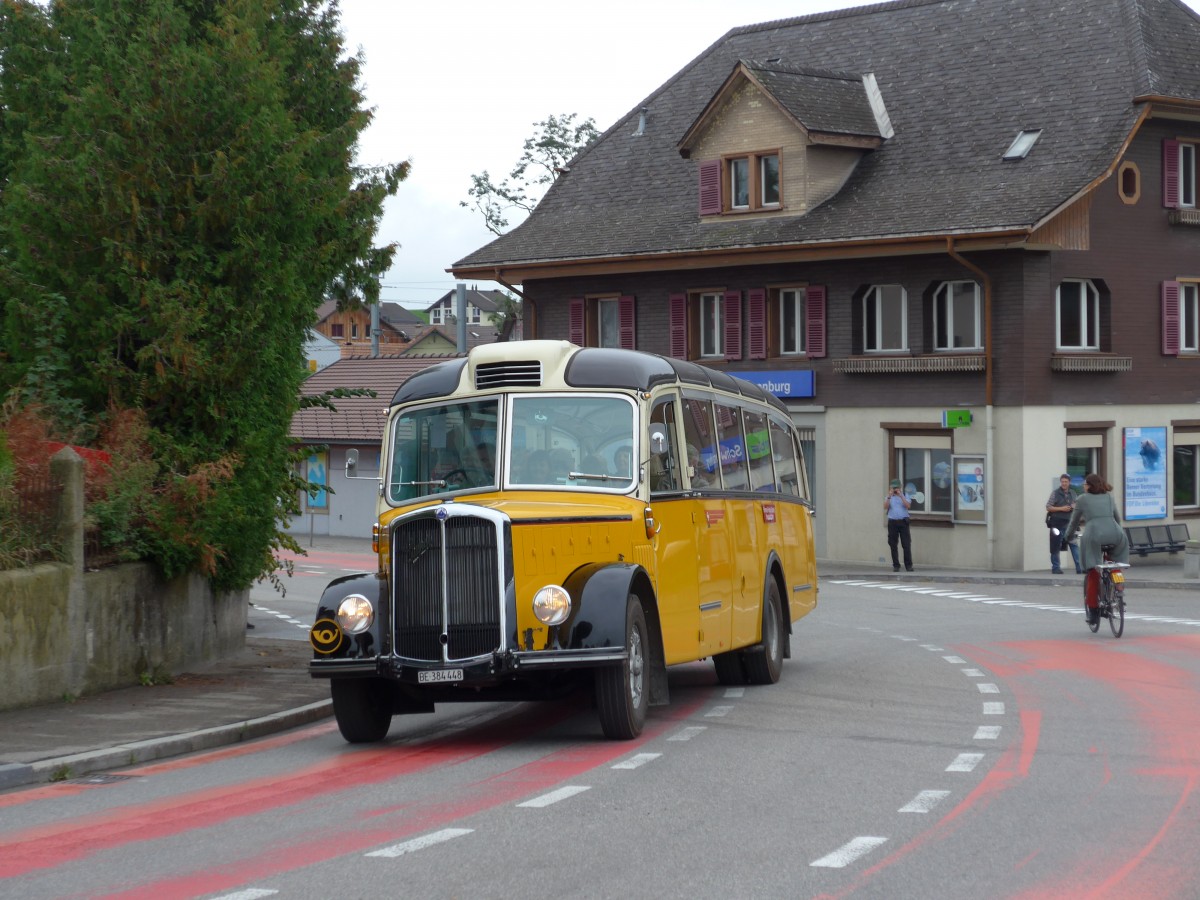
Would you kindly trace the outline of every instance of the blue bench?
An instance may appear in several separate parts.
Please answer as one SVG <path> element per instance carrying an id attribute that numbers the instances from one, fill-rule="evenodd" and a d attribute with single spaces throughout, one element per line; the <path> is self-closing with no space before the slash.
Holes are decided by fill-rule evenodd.
<path id="1" fill-rule="evenodd" d="M 1128 540 L 1131 553 L 1144 557 L 1152 553 L 1166 552 L 1173 554 L 1184 550 L 1186 541 L 1190 539 L 1189 528 L 1185 522 L 1180 524 L 1147 526 L 1132 526 L 1124 528 Z"/>

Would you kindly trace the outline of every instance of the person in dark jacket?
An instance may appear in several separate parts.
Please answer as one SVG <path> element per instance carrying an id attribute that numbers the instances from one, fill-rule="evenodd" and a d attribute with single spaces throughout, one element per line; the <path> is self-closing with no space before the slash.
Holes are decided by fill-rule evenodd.
<path id="1" fill-rule="evenodd" d="M 1085 571 L 1085 599 L 1089 624 L 1093 622 L 1098 614 L 1097 605 L 1099 582 L 1099 574 L 1094 567 L 1103 560 L 1103 546 L 1111 545 L 1110 557 L 1113 561 L 1129 563 L 1129 549 L 1127 537 L 1120 523 L 1120 512 L 1111 493 L 1112 488 L 1099 474 L 1091 473 L 1085 477 L 1085 494 L 1079 497 L 1062 538 L 1074 532 L 1082 522 L 1084 526 L 1080 544 L 1081 563 Z"/>
<path id="2" fill-rule="evenodd" d="M 1064 473 L 1060 478 L 1060 486 L 1052 492 L 1046 504 L 1050 559 L 1053 574 L 1062 574 L 1060 563 L 1060 550 L 1063 536 L 1070 536 L 1067 526 L 1075 505 L 1075 498 L 1070 489 L 1070 476 Z M 1076 574 L 1082 574 L 1080 563 L 1078 545 L 1067 541 L 1073 559 Z"/>

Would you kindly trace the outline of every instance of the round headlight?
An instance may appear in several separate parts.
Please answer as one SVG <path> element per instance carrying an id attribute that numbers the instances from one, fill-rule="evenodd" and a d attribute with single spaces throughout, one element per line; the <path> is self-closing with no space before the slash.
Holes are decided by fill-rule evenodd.
<path id="1" fill-rule="evenodd" d="M 338 606 L 336 618 L 343 631 L 348 634 L 358 634 L 369 628 L 373 620 L 373 607 L 367 598 L 359 594 L 351 594 L 344 598 Z"/>
<path id="2" fill-rule="evenodd" d="M 562 587 L 555 585 L 549 585 L 538 590 L 533 599 L 532 605 L 535 616 L 543 623 L 551 626 L 561 624 L 569 616 L 571 609 L 571 599 L 569 593 Z"/>

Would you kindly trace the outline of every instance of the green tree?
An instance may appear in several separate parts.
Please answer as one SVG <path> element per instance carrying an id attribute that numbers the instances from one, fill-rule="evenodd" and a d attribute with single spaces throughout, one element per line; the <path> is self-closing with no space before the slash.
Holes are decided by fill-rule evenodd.
<path id="1" fill-rule="evenodd" d="M 79 408 L 97 432 L 107 417 L 133 408 L 144 411 L 158 472 L 157 503 L 147 516 L 145 546 L 167 575 L 199 569 L 219 588 L 244 587 L 270 566 L 278 516 L 292 496 L 289 428 L 304 375 L 303 341 L 323 297 L 344 294 L 375 300 L 395 246 L 373 246 L 383 202 L 408 174 L 408 162 L 368 169 L 354 162 L 358 138 L 372 119 L 359 86 L 362 57 L 345 54 L 337 0 L 50 0 L 0 0 L 0 297 L 0 391 L 54 393 L 45 407 Z"/>
<path id="2" fill-rule="evenodd" d="M 470 201 L 460 201 L 460 206 L 478 210 L 483 217 L 486 227 L 499 236 L 509 227 L 508 216 L 515 210 L 530 213 L 567 164 L 600 135 L 592 118 L 575 125 L 576 113 L 558 116 L 550 115 L 545 121 L 534 123 L 536 131 L 524 142 L 522 155 L 507 178 L 496 185 L 487 170 L 471 176 L 472 184 L 468 192 Z"/>

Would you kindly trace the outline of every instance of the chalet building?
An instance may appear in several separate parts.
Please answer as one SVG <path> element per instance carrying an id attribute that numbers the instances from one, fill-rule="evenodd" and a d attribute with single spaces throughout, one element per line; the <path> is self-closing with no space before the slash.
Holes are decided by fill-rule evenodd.
<path id="1" fill-rule="evenodd" d="M 466 290 L 466 320 L 468 326 L 495 326 L 499 317 L 499 310 L 506 297 L 501 290 L 479 290 L 476 286 Z M 447 326 L 457 324 L 456 312 L 457 306 L 457 291 L 449 291 L 427 308 L 429 324 Z"/>
<path id="2" fill-rule="evenodd" d="M 1060 473 L 1100 472 L 1112 484 L 1128 525 L 1174 525 L 1200 517 L 1200 231 L 1196 163 L 1200 121 L 1200 18 L 1177 0 L 899 0 L 733 29 L 651 93 L 571 163 L 525 223 L 453 265 L 454 276 L 522 286 L 526 336 L 633 348 L 699 361 L 756 381 L 783 398 L 806 436 L 816 499 L 818 554 L 827 559 L 876 563 L 887 556 L 883 507 L 888 481 L 899 477 L 912 495 L 915 564 L 1010 570 L 1048 568 L 1044 505 Z"/>
<path id="3" fill-rule="evenodd" d="M 360 354 L 372 347 L 371 324 L 371 308 L 365 305 L 359 305 L 343 310 L 338 310 L 336 300 L 326 300 L 317 310 L 318 321 L 314 330 L 334 341 L 340 346 L 343 355 Z M 379 302 L 380 346 L 385 348 L 385 352 L 397 352 L 411 342 L 419 331 L 427 326 L 416 314 L 397 303 L 391 302 Z"/>

